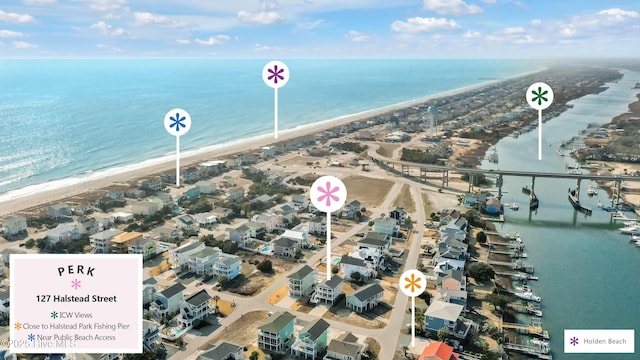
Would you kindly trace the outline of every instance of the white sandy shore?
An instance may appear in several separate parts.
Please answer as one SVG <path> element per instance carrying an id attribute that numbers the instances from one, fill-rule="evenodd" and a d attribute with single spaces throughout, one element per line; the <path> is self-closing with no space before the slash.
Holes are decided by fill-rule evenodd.
<path id="1" fill-rule="evenodd" d="M 139 163 L 97 172 L 81 177 L 55 181 L 30 186 L 0 195 L 0 217 L 6 215 L 92 191 L 102 189 L 115 184 L 129 182 L 155 174 L 166 172 L 175 174 L 175 156 L 164 156 Z M 291 129 L 280 131 L 276 140 L 273 134 L 268 134 L 246 139 L 233 143 L 222 144 L 182 153 L 181 158 L 181 168 L 206 161 L 217 159 L 263 147 L 272 144 L 318 133 L 338 126 L 419 105 L 431 100 L 448 96 L 456 95 L 505 81 L 509 81 L 543 71 L 543 69 L 517 75 L 504 79 L 490 81 L 421 98 L 391 105 Z"/>

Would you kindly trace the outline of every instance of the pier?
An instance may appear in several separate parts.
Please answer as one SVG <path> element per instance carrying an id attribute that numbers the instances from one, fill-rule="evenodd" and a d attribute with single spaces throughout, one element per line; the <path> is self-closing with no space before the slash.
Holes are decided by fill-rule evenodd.
<path id="1" fill-rule="evenodd" d="M 539 359 L 547 360 L 551 360 L 552 356 L 548 354 L 548 350 L 538 346 L 530 346 L 517 344 L 506 343 L 501 346 L 506 350 L 510 350 L 515 351 L 529 355 L 537 357 Z"/>

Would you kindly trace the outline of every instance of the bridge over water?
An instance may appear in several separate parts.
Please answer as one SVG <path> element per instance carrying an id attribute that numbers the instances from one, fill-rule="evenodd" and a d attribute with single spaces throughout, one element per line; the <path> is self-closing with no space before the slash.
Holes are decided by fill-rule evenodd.
<path id="1" fill-rule="evenodd" d="M 640 181 L 640 177 L 624 175 L 601 175 L 589 173 L 585 174 L 568 173 L 548 172 L 519 171 L 509 170 L 454 167 L 450 166 L 426 164 L 390 159 L 379 154 L 373 149 L 369 149 L 368 154 L 371 161 L 379 166 L 389 168 L 399 172 L 403 175 L 410 176 L 411 169 L 418 169 L 420 181 L 427 182 L 427 173 L 440 173 L 442 178 L 441 188 L 448 188 L 449 173 L 462 174 L 468 174 L 469 178 L 469 192 L 474 191 L 474 177 L 480 175 L 488 175 L 497 177 L 496 186 L 498 189 L 498 199 L 502 197 L 503 177 L 526 177 L 531 178 L 531 187 L 527 190 L 531 192 L 531 200 L 536 199 L 535 190 L 535 178 L 541 178 L 564 179 L 572 179 L 576 180 L 575 198 L 579 205 L 580 193 L 580 185 L 582 180 L 605 181 L 612 181 L 617 194 L 620 194 L 621 184 L 626 181 Z M 612 207 L 615 203 L 615 199 L 612 196 Z M 576 209 L 580 210 L 575 204 Z"/>

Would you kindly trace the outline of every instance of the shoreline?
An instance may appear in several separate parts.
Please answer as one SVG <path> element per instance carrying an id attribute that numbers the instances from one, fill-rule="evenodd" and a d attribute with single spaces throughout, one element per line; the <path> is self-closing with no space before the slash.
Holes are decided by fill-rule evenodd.
<path id="1" fill-rule="evenodd" d="M 175 173 L 175 155 L 165 155 L 140 162 L 96 171 L 84 176 L 78 176 L 31 185 L 5 193 L 0 195 L 0 202 L 3 206 L 0 212 L 0 216 L 4 216 L 22 211 L 67 198 L 104 189 L 113 185 L 132 182 L 152 176 L 167 172 Z M 502 79 L 488 81 L 423 97 L 342 116 L 310 124 L 296 126 L 292 128 L 280 131 L 276 139 L 272 133 L 259 135 L 236 141 L 207 146 L 197 149 L 183 152 L 181 158 L 181 169 L 203 162 L 246 152 L 253 152 L 265 146 L 281 143 L 312 135 L 352 123 L 369 119 L 381 115 L 419 105 L 442 98 L 462 94 L 504 82 L 511 81 L 547 70 L 547 67 L 537 70 L 518 74 Z"/>

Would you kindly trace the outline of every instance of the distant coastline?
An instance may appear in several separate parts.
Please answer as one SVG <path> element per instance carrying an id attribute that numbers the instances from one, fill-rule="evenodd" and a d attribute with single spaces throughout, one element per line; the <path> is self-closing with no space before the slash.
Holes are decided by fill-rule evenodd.
<path id="1" fill-rule="evenodd" d="M 0 216 L 41 205 L 73 196 L 102 189 L 114 184 L 132 182 L 145 178 L 163 173 L 175 173 L 175 156 L 170 155 L 149 159 L 140 163 L 132 164 L 91 172 L 84 176 L 75 177 L 47 182 L 30 186 L 0 194 L 0 203 L 4 205 L 0 211 Z M 240 153 L 256 151 L 262 147 L 288 141 L 307 136 L 355 122 L 369 119 L 384 114 L 415 106 L 444 97 L 458 95 L 502 82 L 510 81 L 544 71 L 546 68 L 522 73 L 502 79 L 489 81 L 440 93 L 335 118 L 311 124 L 297 126 L 280 131 L 278 139 L 273 138 L 273 132 L 227 143 L 213 145 L 194 150 L 182 152 L 181 169 L 205 161 L 218 159 Z"/>

